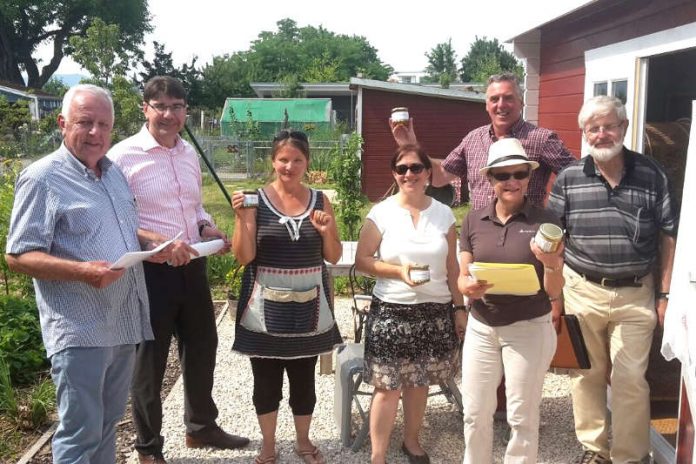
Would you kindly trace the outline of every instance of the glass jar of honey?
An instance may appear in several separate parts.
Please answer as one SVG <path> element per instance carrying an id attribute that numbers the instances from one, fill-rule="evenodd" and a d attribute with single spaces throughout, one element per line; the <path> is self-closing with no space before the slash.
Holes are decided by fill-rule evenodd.
<path id="1" fill-rule="evenodd" d="M 391 121 L 396 125 L 408 125 L 410 116 L 409 115 L 408 108 L 404 107 L 397 107 L 392 109 L 391 116 Z"/>

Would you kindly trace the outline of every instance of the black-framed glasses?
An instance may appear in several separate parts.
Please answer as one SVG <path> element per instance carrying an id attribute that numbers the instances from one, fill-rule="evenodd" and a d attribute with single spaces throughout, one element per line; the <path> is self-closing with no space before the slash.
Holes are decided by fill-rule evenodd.
<path id="1" fill-rule="evenodd" d="M 511 173 L 507 172 L 491 173 L 490 174 L 495 180 L 503 182 L 504 181 L 508 181 L 511 177 L 517 180 L 522 180 L 528 178 L 530 175 L 530 170 L 523 171 L 515 171 Z"/>
<path id="2" fill-rule="evenodd" d="M 145 104 L 152 108 L 157 112 L 161 114 L 165 114 L 169 110 L 173 112 L 178 114 L 187 110 L 187 104 L 177 103 L 171 105 L 167 105 L 162 103 L 157 103 L 153 104 L 145 100 Z"/>
<path id="3" fill-rule="evenodd" d="M 288 130 L 282 130 L 274 137 L 273 141 L 274 143 L 290 138 L 298 140 L 305 142 L 308 142 L 308 138 L 306 134 L 302 131 Z"/>
<path id="4" fill-rule="evenodd" d="M 403 164 L 395 166 L 394 171 L 399 175 L 404 175 L 410 170 L 414 174 L 420 174 L 425 168 L 424 164 L 418 163 L 411 164 Z"/>

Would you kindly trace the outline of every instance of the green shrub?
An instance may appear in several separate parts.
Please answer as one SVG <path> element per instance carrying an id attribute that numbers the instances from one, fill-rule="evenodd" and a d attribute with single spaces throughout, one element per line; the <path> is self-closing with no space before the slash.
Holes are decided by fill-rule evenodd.
<path id="1" fill-rule="evenodd" d="M 18 389 L 13 386 L 10 377 L 9 365 L 0 356 L 0 413 L 13 424 L 20 429 L 28 430 L 37 429 L 46 422 L 56 406 L 55 387 L 50 378 L 46 377 L 40 378 L 37 383 L 30 387 Z"/>
<path id="2" fill-rule="evenodd" d="M 27 413 L 27 417 L 24 421 L 24 428 L 30 428 L 35 429 L 41 426 L 48 420 L 49 416 L 55 409 L 56 403 L 55 390 L 55 386 L 51 379 L 46 377 L 29 390 L 26 400 L 28 404 L 26 409 Z"/>
<path id="3" fill-rule="evenodd" d="M 16 290 L 20 295 L 25 296 L 33 295 L 33 289 L 31 280 L 28 276 L 21 274 L 10 274 L 4 254 L 9 227 L 10 218 L 14 199 L 14 185 L 21 168 L 21 163 L 17 160 L 9 159 L 0 162 L 0 251 L 0 277 L 4 291 L 3 293 L 7 295 Z M 0 159 L 3 156 L 1 152 L 2 142 L 0 142 Z"/>
<path id="4" fill-rule="evenodd" d="M 343 240 L 356 240 L 358 236 L 361 220 L 362 222 L 361 210 L 367 201 L 361 190 L 361 160 L 360 156 L 363 141 L 360 134 L 354 133 L 347 137 L 347 141 L 334 153 L 330 168 L 331 179 L 335 182 L 335 189 L 337 193 L 338 202 L 336 210 L 340 235 Z"/>
<path id="5" fill-rule="evenodd" d="M 32 381 L 37 373 L 48 365 L 42 340 L 37 308 L 34 300 L 27 298 L 21 298 L 4 295 L 0 295 L 0 357 L 3 357 L 9 368 L 9 374 L 13 385 L 22 385 Z"/>
<path id="6" fill-rule="evenodd" d="M 209 284 L 211 287 L 223 285 L 227 284 L 227 276 L 230 271 L 235 269 L 238 265 L 236 260 L 230 253 L 223 255 L 212 255 L 208 257 L 207 268 L 208 266 L 208 276 Z"/>
<path id="7" fill-rule="evenodd" d="M 244 266 L 237 263 L 237 266 L 229 271 L 226 277 L 226 283 L 228 290 L 228 298 L 232 300 L 236 300 L 239 296 L 241 291 L 242 283 L 242 278 L 244 270 Z"/>
<path id="8" fill-rule="evenodd" d="M 0 356 L 0 414 L 11 416 L 16 416 L 17 410 L 18 408 L 16 396 L 11 382 L 9 366 L 2 356 Z"/>

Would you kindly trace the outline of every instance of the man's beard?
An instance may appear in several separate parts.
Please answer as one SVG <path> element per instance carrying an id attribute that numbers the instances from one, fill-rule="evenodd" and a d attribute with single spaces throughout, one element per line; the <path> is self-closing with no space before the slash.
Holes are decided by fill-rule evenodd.
<path id="1" fill-rule="evenodd" d="M 616 156 L 622 152 L 623 146 L 622 141 L 616 141 L 614 145 L 608 148 L 598 148 L 591 146 L 589 148 L 589 153 L 594 160 L 601 162 L 606 162 L 612 159 Z"/>

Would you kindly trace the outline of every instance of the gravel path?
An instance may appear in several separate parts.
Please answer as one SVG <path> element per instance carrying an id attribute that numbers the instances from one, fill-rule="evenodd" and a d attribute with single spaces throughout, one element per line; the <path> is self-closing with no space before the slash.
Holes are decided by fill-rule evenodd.
<path id="1" fill-rule="evenodd" d="M 247 358 L 231 352 L 234 328 L 233 317 L 225 316 L 219 326 L 219 344 L 214 395 L 220 411 L 218 423 L 229 432 L 250 437 L 251 443 L 246 449 L 233 451 L 208 449 L 200 450 L 187 449 L 184 445 L 183 408 L 183 388 L 180 380 L 174 387 L 164 405 L 165 456 L 171 464 L 204 463 L 252 463 L 260 447 L 261 437 L 251 399 L 252 378 L 250 366 Z M 539 462 L 543 464 L 568 464 L 578 457 L 581 449 L 574 436 L 568 377 L 549 373 L 545 381 L 541 420 Z M 456 463 L 462 461 L 463 450 L 462 416 L 440 395 L 430 398 L 421 438 L 434 463 Z M 328 463 L 369 463 L 369 443 L 356 453 L 342 447 L 333 414 L 334 375 L 317 375 L 317 401 L 311 434 L 314 443 L 321 448 Z M 299 463 L 303 462 L 293 453 L 294 432 L 291 413 L 287 404 L 287 383 L 284 392 L 285 399 L 280 408 L 277 435 L 278 463 Z M 402 418 L 399 412 L 387 462 L 396 464 L 408 462 L 400 450 L 402 431 Z M 344 337 L 352 333 L 349 299 L 337 299 L 337 318 Z M 501 463 L 504 449 L 503 438 L 506 426 L 496 421 L 494 447 L 495 463 Z M 137 463 L 137 457 L 133 453 L 128 462 Z"/>

